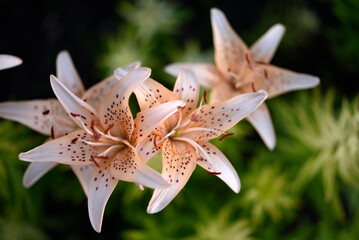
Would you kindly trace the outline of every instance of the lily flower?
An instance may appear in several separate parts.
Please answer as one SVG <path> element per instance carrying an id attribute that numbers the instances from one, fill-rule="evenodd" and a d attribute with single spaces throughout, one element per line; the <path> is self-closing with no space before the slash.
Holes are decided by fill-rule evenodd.
<path id="1" fill-rule="evenodd" d="M 155 189 L 147 210 L 148 213 L 155 213 L 160 211 L 168 205 L 185 185 L 195 168 L 197 164 L 208 171 L 211 174 L 217 176 L 225 182 L 234 192 L 238 193 L 240 189 L 240 183 L 239 178 L 234 168 L 225 156 L 212 144 L 207 141 L 223 134 L 223 138 L 232 135 L 224 133 L 230 128 L 243 118 L 253 111 L 266 99 L 267 95 L 265 91 L 261 90 L 255 93 L 242 94 L 224 102 L 201 106 L 196 109 L 199 96 L 199 85 L 193 73 L 187 70 L 182 70 L 179 74 L 173 92 L 151 79 L 147 80 L 134 91 L 138 100 L 141 110 L 148 109 L 165 102 L 180 99 L 187 103 L 184 107 L 179 109 L 179 111 L 154 129 L 148 139 L 137 146 L 138 151 L 141 158 L 146 161 L 162 150 L 162 175 L 173 185 L 164 189 Z"/>
<path id="2" fill-rule="evenodd" d="M 268 99 L 286 92 L 299 89 L 313 88 L 319 84 L 319 78 L 311 75 L 298 73 L 271 65 L 269 64 L 283 36 L 285 29 L 283 25 L 277 24 L 272 27 L 248 49 L 246 45 L 231 27 L 222 11 L 215 8 L 211 10 L 211 20 L 213 32 L 215 55 L 215 65 L 207 63 L 177 63 L 171 64 L 166 67 L 166 71 L 176 77 L 180 68 L 186 68 L 193 71 L 203 86 L 212 89 L 211 96 L 211 102 L 217 102 L 229 99 L 240 94 L 255 91 L 259 89 L 263 89 L 268 92 Z M 259 108 L 247 117 L 247 118 L 257 131 L 267 146 L 271 150 L 275 147 L 276 141 L 275 133 L 269 112 L 266 105 L 262 104 Z"/>
<path id="3" fill-rule="evenodd" d="M 21 123 L 40 133 L 49 136 L 53 139 L 66 135 L 78 129 L 77 124 L 71 119 L 63 108 L 60 102 L 56 99 L 21 101 L 0 103 L 0 117 L 16 121 Z M 67 51 L 63 51 L 58 54 L 56 61 L 56 68 L 57 76 L 62 83 L 72 92 L 77 96 L 85 100 L 90 104 L 97 109 L 100 103 L 111 89 L 118 81 L 113 74 L 109 77 L 85 91 L 82 81 L 74 65 L 70 55 Z M 30 187 L 45 174 L 58 164 L 54 162 L 32 162 L 28 167 L 23 178 L 23 184 L 26 188 Z M 84 166 L 74 166 L 70 166 L 78 178 L 83 188 L 86 195 L 88 195 L 89 180 L 93 171 L 94 165 Z M 123 68 L 123 72 L 137 68 L 141 63 L 135 62 Z"/>
<path id="4" fill-rule="evenodd" d="M 2 70 L 14 67 L 20 65 L 22 62 L 23 61 L 19 58 L 15 56 L 3 54 L 0 54 L 0 70 Z"/>
<path id="5" fill-rule="evenodd" d="M 60 81 L 54 75 L 49 78 L 55 94 L 68 114 L 82 130 L 76 131 L 48 142 L 34 149 L 19 155 L 20 160 L 32 162 L 46 162 L 50 161 L 64 164 L 84 166 L 95 164 L 89 183 L 88 204 L 90 221 L 93 227 L 97 232 L 101 231 L 104 209 L 109 197 L 116 186 L 119 180 L 137 183 L 152 188 L 165 188 L 170 185 L 161 175 L 147 166 L 140 159 L 134 146 L 146 138 L 157 125 L 177 111 L 179 107 L 183 107 L 185 103 L 181 101 L 172 101 L 138 113 L 134 121 L 128 103 L 129 98 L 134 89 L 149 77 L 151 72 L 150 68 L 137 68 L 123 77 L 123 70 L 120 68 L 115 71 L 115 75 L 119 80 L 107 94 L 105 98 L 101 103 L 98 111 L 86 102 L 75 95 Z"/>

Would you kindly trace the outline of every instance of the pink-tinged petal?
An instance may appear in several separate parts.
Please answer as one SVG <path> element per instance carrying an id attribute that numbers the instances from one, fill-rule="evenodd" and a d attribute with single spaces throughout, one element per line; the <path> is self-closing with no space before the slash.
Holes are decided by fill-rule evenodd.
<path id="1" fill-rule="evenodd" d="M 268 99 L 284 93 L 295 90 L 312 88 L 318 85 L 320 81 L 318 77 L 307 74 L 298 73 L 288 70 L 271 65 L 262 65 L 257 68 L 257 72 L 263 73 L 261 77 L 255 80 L 255 89 L 265 89 L 268 93 Z"/>
<path id="2" fill-rule="evenodd" d="M 171 91 L 159 83 L 149 78 L 135 89 L 134 92 L 138 101 L 141 111 L 142 111 L 168 101 L 179 100 L 177 96 Z"/>
<path id="3" fill-rule="evenodd" d="M 172 185 L 165 189 L 156 189 L 154 192 L 147 209 L 147 213 L 155 213 L 160 211 L 166 207 L 176 196 L 183 187 L 184 187 L 196 166 L 196 155 L 195 151 L 193 147 L 187 143 L 180 141 L 166 139 L 162 147 L 162 155 L 163 159 L 162 174 Z"/>
<path id="4" fill-rule="evenodd" d="M 241 94 L 225 102 L 217 103 L 203 106 L 188 117 L 191 121 L 187 127 L 178 132 L 182 137 L 186 137 L 195 140 L 208 140 L 219 136 L 228 129 L 232 127 L 242 119 L 255 110 L 266 99 L 267 95 L 266 91 L 261 90 L 254 93 Z"/>
<path id="5" fill-rule="evenodd" d="M 102 223 L 105 207 L 110 196 L 118 183 L 118 179 L 114 178 L 110 173 L 110 162 L 106 160 L 100 163 L 99 162 L 99 167 L 95 167 L 95 168 L 91 177 L 89 190 L 88 201 L 89 216 L 92 227 L 98 232 L 102 231 L 101 230 Z"/>
<path id="6" fill-rule="evenodd" d="M 145 163 L 149 160 L 154 156 L 160 152 L 161 152 L 161 145 L 163 144 L 154 144 L 155 138 L 158 136 L 152 133 L 150 135 L 136 146 L 136 150 L 138 154 L 140 160 Z M 157 141 L 159 140 L 158 138 Z"/>
<path id="7" fill-rule="evenodd" d="M 54 92 L 60 102 L 69 115 L 79 127 L 84 128 L 84 124 L 87 128 L 91 127 L 92 121 L 97 121 L 98 114 L 96 110 L 81 99 L 74 95 L 71 91 L 67 89 L 65 85 L 60 82 L 55 76 L 51 75 L 50 78 L 50 82 Z"/>
<path id="8" fill-rule="evenodd" d="M 119 75 L 115 76 L 116 75 L 111 75 L 102 81 L 93 86 L 85 92 L 82 98 L 85 102 L 92 106 L 92 107 L 98 111 L 99 111 L 101 103 L 107 96 L 113 86 L 119 81 L 116 77 L 119 77 Z M 131 71 L 139 67 L 141 63 L 137 61 L 130 64 L 125 67 L 118 68 L 118 69 L 122 69 L 123 75 L 120 79 L 125 75 L 126 75 Z"/>
<path id="9" fill-rule="evenodd" d="M 188 116 L 192 111 L 196 109 L 198 101 L 199 95 L 199 85 L 197 80 L 195 76 L 192 71 L 183 69 L 184 70 L 181 70 L 177 78 L 177 80 L 175 84 L 173 92 L 177 95 L 179 99 L 183 100 L 186 104 L 182 110 L 182 117 L 184 118 Z"/>
<path id="10" fill-rule="evenodd" d="M 56 66 L 57 78 L 72 92 L 76 95 L 76 96 L 81 97 L 85 90 L 81 79 L 74 65 L 70 55 L 67 51 L 61 51 L 57 56 L 56 62 Z"/>
<path id="11" fill-rule="evenodd" d="M 23 61 L 19 58 L 11 55 L 1 54 L 0 55 L 0 70 L 2 70 L 14 67 L 21 64 L 22 62 Z"/>
<path id="12" fill-rule="evenodd" d="M 216 66 L 212 64 L 202 63 L 175 63 L 168 65 L 165 67 L 165 71 L 170 74 L 177 77 L 179 73 L 180 69 L 187 69 L 193 71 L 200 85 L 204 87 L 210 88 L 214 87 L 212 86 L 217 83 L 222 81 L 222 77 Z"/>
<path id="13" fill-rule="evenodd" d="M 128 105 L 128 101 L 131 94 L 136 87 L 143 82 L 149 77 L 151 73 L 151 69 L 142 67 L 134 70 L 129 73 L 118 82 L 111 90 L 101 105 L 100 112 L 100 120 L 102 125 L 105 129 L 111 126 L 111 133 L 116 136 L 121 136 L 128 140 L 131 135 L 133 130 L 133 119 L 132 114 Z"/>
<path id="14" fill-rule="evenodd" d="M 215 85 L 214 86 L 211 90 L 210 99 L 210 103 L 216 103 L 225 101 L 230 99 L 242 93 L 233 87 L 233 85 L 228 82 L 222 82 Z"/>
<path id="15" fill-rule="evenodd" d="M 43 134 L 48 135 L 54 137 L 59 137 L 64 135 L 76 129 L 76 124 L 68 116 L 66 112 L 61 105 L 60 102 L 55 99 L 50 99 L 46 100 L 21 101 L 13 102 L 8 102 L 0 103 L 0 117 L 16 121 L 21 123 Z"/>
<path id="16" fill-rule="evenodd" d="M 57 163 L 53 162 L 31 162 L 27 168 L 23 177 L 23 184 L 25 188 L 29 188 L 35 183 L 43 176 L 49 171 L 57 165 Z"/>
<path id="17" fill-rule="evenodd" d="M 52 140 L 41 145 L 27 152 L 19 154 L 19 159 L 21 160 L 31 162 L 54 162 L 73 165 L 85 165 L 93 163 L 93 159 L 105 150 L 105 148 L 101 146 L 92 146 L 84 142 L 85 141 L 91 142 L 93 139 L 93 137 L 83 130 L 73 132 L 65 136 Z"/>
<path id="18" fill-rule="evenodd" d="M 222 11 L 221 11 L 212 7 L 211 12 L 211 19 L 213 34 L 215 53 L 215 59 L 216 65 L 221 73 L 229 79 L 233 76 L 229 73 L 231 72 L 238 75 L 238 74 L 242 73 L 247 64 L 247 60 L 249 57 L 249 51 L 247 47 L 244 43 L 231 27 Z"/>
<path id="19" fill-rule="evenodd" d="M 152 131 L 154 129 L 161 123 L 170 117 L 170 116 L 178 111 L 179 107 L 184 107 L 185 102 L 181 100 L 177 100 L 161 104 L 152 108 L 139 112 L 136 117 L 134 124 L 134 128 L 133 133 L 131 137 L 131 142 L 134 145 L 144 140 Z"/>
<path id="20" fill-rule="evenodd" d="M 259 134 L 266 145 L 270 150 L 273 150 L 276 144 L 276 137 L 273 125 L 271 119 L 270 114 L 266 105 L 264 103 L 260 106 L 253 112 L 247 116 L 247 120 L 249 121 Z"/>
<path id="21" fill-rule="evenodd" d="M 273 26 L 260 38 L 250 47 L 251 56 L 253 61 L 263 63 L 269 63 L 272 59 L 279 44 L 283 36 L 285 31 L 285 27 L 281 24 L 277 24 Z"/>
<path id="22" fill-rule="evenodd" d="M 201 141 L 197 143 L 205 150 L 207 154 L 210 158 L 208 161 L 205 156 L 199 151 L 201 158 L 197 158 L 197 164 L 208 171 L 210 173 L 215 173 L 215 175 L 224 181 L 234 192 L 239 193 L 241 186 L 240 181 L 238 175 L 236 171 L 232 165 L 221 151 L 212 144 L 206 141 Z"/>
<path id="23" fill-rule="evenodd" d="M 165 188 L 169 186 L 169 184 L 160 174 L 144 164 L 144 162 L 140 160 L 137 154 L 135 148 L 128 147 L 118 152 L 118 153 L 114 158 L 112 162 L 110 167 L 110 171 L 111 175 L 120 180 L 130 182 L 134 182 L 145 186 L 151 188 Z"/>
<path id="24" fill-rule="evenodd" d="M 82 166 L 75 165 L 71 165 L 72 170 L 73 170 L 77 177 L 86 195 L 87 196 L 88 196 L 89 190 L 89 186 L 91 177 L 95 168 L 95 164 L 91 164 L 87 165 L 80 165 Z"/>

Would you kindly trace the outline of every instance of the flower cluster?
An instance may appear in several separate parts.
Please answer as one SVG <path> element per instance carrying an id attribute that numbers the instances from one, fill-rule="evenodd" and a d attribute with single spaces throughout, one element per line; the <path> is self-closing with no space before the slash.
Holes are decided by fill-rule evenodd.
<path id="1" fill-rule="evenodd" d="M 119 181 L 133 182 L 141 189 L 145 187 L 153 188 L 154 192 L 147 209 L 148 214 L 161 211 L 172 201 L 185 185 L 197 165 L 203 168 L 210 174 L 219 177 L 237 194 L 240 190 L 240 181 L 235 169 L 223 153 L 209 141 L 217 137 L 221 140 L 233 134 L 225 132 L 235 125 L 242 119 L 247 117 L 271 150 L 275 145 L 275 136 L 269 113 L 263 102 L 268 97 L 272 97 L 291 90 L 315 87 L 319 82 L 318 78 L 309 75 L 295 73 L 269 64 L 284 32 L 284 27 L 278 24 L 273 27 L 249 49 L 232 29 L 222 12 L 217 9 L 212 9 L 211 13 L 215 50 L 215 65 L 203 63 L 173 63 L 165 69 L 177 77 L 173 92 L 151 78 L 151 68 L 141 67 L 139 61 L 116 69 L 112 75 L 86 91 L 69 55 L 66 51 L 59 53 L 56 63 L 57 74 L 50 76 L 50 82 L 57 99 L 40 100 L 0 103 L 0 117 L 18 121 L 41 133 L 48 135 L 50 139 L 40 146 L 19 155 L 20 160 L 31 162 L 24 176 L 23 182 L 26 187 L 30 187 L 40 178 L 59 163 L 70 165 L 77 176 L 87 196 L 90 221 L 95 231 L 100 232 L 106 203 Z M 162 153 L 162 170 L 161 174 L 146 165 L 147 161 L 158 153 Z M 129 105 L 129 98 L 133 92 L 141 109 L 134 118 Z M 206 90 L 200 98 L 200 85 L 211 89 L 210 103 L 207 104 Z M 0 68 L 10 67 L 15 60 L 10 58 L 2 65 L 4 57 L 0 54 Z"/>

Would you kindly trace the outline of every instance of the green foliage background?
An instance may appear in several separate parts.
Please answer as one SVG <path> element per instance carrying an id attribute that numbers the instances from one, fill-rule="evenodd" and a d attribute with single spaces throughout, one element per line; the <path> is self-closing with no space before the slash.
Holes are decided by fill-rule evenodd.
<path id="1" fill-rule="evenodd" d="M 142 65 L 153 68 L 152 77 L 172 89 L 175 79 L 164 73 L 163 68 L 166 64 L 179 61 L 213 62 L 212 36 L 209 15 L 209 7 L 217 7 L 223 10 L 233 27 L 246 43 L 251 44 L 273 24 L 280 22 L 286 26 L 287 31 L 272 64 L 300 72 L 308 73 L 321 77 L 321 86 L 316 89 L 287 94 L 268 101 L 278 139 L 277 147 L 272 151 L 267 150 L 251 126 L 244 120 L 231 130 L 235 135 L 221 142 L 213 141 L 224 153 L 235 167 L 241 179 L 242 188 L 239 194 L 235 194 L 219 179 L 197 168 L 187 185 L 169 206 L 161 212 L 150 216 L 145 211 L 153 190 L 146 189 L 142 192 L 133 184 L 121 182 L 110 199 L 105 212 L 102 233 L 98 235 L 91 227 L 87 212 L 87 201 L 75 176 L 67 166 L 58 166 L 30 189 L 22 187 L 22 176 L 28 164 L 18 160 L 17 155 L 42 143 L 46 138 L 18 124 L 5 120 L 0 121 L 0 239 L 204 239 L 326 239 L 359 239 L 359 99 L 358 93 L 359 31 L 359 2 L 355 0 L 289 1 L 280 0 L 244 2 L 208 1 L 184 2 L 156 0 L 100 2 L 112 9 L 106 18 L 108 27 L 94 38 L 82 24 L 81 16 L 72 18 L 70 12 L 67 17 L 74 26 L 64 25 L 62 31 L 75 28 L 77 32 L 65 43 L 55 39 L 50 47 L 39 50 L 40 55 L 34 65 L 45 70 L 35 75 L 26 75 L 28 81 L 32 82 L 30 94 L 17 89 L 14 84 L 4 83 L 9 92 L 4 100 L 20 100 L 52 96 L 47 78 L 54 72 L 56 53 L 63 48 L 68 48 L 87 87 L 112 73 L 115 68 L 136 60 L 142 61 Z M 1 42 L 1 53 L 10 53 L 24 58 L 24 66 L 1 72 L 0 78 L 16 80 L 30 71 L 26 61 L 32 61 L 21 44 L 16 47 L 6 48 L 6 42 Z M 82 3 L 72 5 L 67 3 L 62 6 L 64 13 L 78 8 Z M 44 12 L 56 11 L 56 4 L 44 5 Z M 1 8 L 13 9 L 12 3 L 3 0 Z M 161 158 L 157 157 L 149 163 L 157 169 Z M 35 92 L 45 88 L 49 93 Z M 13 38 L 5 32 L 2 37 Z M 86 22 L 91 25 L 93 18 Z M 135 113 L 137 105 L 133 102 Z"/>

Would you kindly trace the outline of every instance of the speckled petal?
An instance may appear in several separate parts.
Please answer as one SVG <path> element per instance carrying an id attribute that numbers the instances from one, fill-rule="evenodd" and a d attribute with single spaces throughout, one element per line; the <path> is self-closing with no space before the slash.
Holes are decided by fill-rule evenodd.
<path id="1" fill-rule="evenodd" d="M 80 165 L 82 166 L 75 165 L 71 165 L 72 170 L 73 170 L 81 184 L 82 187 L 86 195 L 87 196 L 88 196 L 90 180 L 95 167 L 95 164 L 90 164 L 88 165 Z"/>
<path id="2" fill-rule="evenodd" d="M 31 162 L 27 168 L 23 177 L 23 184 L 25 188 L 29 188 L 35 183 L 43 176 L 49 171 L 57 165 L 57 163 L 53 162 Z"/>
<path id="3" fill-rule="evenodd" d="M 116 186 L 119 180 L 110 175 L 110 162 L 106 160 L 100 163 L 99 162 L 99 167 L 95 167 L 95 168 L 91 177 L 89 190 L 88 201 L 89 218 L 93 228 L 98 232 L 102 231 L 101 230 L 102 223 L 105 207 L 109 198 Z"/>
<path id="4" fill-rule="evenodd" d="M 136 87 L 147 79 L 151 73 L 151 69 L 142 67 L 134 70 L 129 73 L 118 82 L 110 91 L 105 99 L 102 103 L 100 109 L 100 120 L 102 125 L 105 129 L 112 126 L 111 133 L 116 136 L 121 136 L 128 140 L 132 133 L 133 129 L 133 117 L 128 105 L 129 98 L 131 94 Z"/>
<path id="5" fill-rule="evenodd" d="M 89 128 L 91 125 L 93 120 L 97 122 L 98 114 L 96 110 L 81 99 L 76 96 L 61 83 L 55 76 L 51 75 L 50 78 L 50 82 L 54 92 L 60 102 L 69 115 L 80 128 L 84 128 L 83 127 L 82 123 Z"/>
<path id="6" fill-rule="evenodd" d="M 83 130 L 73 132 L 65 136 L 52 140 L 41 145 L 27 152 L 19 154 L 19 159 L 24 161 L 33 162 L 45 162 L 49 161 L 73 165 L 85 165 L 93 163 L 93 158 L 97 156 L 106 149 L 103 147 L 97 147 L 91 146 L 80 140 L 92 141 L 93 137 Z"/>
<path id="7" fill-rule="evenodd" d="M 81 79 L 74 65 L 70 55 L 67 51 L 61 51 L 58 55 L 56 61 L 56 66 L 57 78 L 72 92 L 73 92 L 76 96 L 81 97 L 85 90 Z"/>
<path id="8" fill-rule="evenodd" d="M 186 103 L 181 100 L 175 100 L 177 101 L 172 101 L 165 103 L 159 105 L 154 107 L 138 113 L 135 120 L 133 133 L 131 137 L 131 143 L 135 145 L 144 140 L 151 132 L 154 128 L 167 119 L 173 114 L 178 111 L 178 107 L 183 107 Z"/>
<path id="9" fill-rule="evenodd" d="M 143 161 L 140 160 L 134 148 L 127 147 L 119 152 L 115 157 L 111 164 L 110 171 L 111 175 L 120 180 L 130 182 L 134 182 L 145 186 L 151 188 L 165 188 L 169 186 L 169 183 L 158 173 L 149 167 L 145 165 Z"/>
<path id="10" fill-rule="evenodd" d="M 186 104 L 182 110 L 182 116 L 183 118 L 187 117 L 190 113 L 196 109 L 198 101 L 200 91 L 198 82 L 195 76 L 192 71 L 183 69 L 184 70 L 181 70 L 176 81 L 173 92 L 177 95 L 179 99 L 183 100 Z"/>
<path id="11" fill-rule="evenodd" d="M 22 62 L 23 61 L 19 58 L 11 55 L 1 54 L 0 55 L 0 70 L 8 69 L 9 68 L 14 67 L 21 64 Z"/>
<path id="12" fill-rule="evenodd" d="M 190 177 L 196 166 L 196 154 L 193 147 L 187 143 L 180 141 L 166 139 L 162 147 L 162 160 L 163 158 L 162 174 L 172 185 L 165 189 L 156 189 L 154 192 L 147 209 L 147 213 L 155 213 L 160 211 L 166 207 L 176 196 L 185 185 Z"/>
<path id="13" fill-rule="evenodd" d="M 250 57 L 249 51 L 247 47 L 244 43 L 231 27 L 222 11 L 221 11 L 212 7 L 211 12 L 211 19 L 215 52 L 215 59 L 216 65 L 221 73 L 228 79 L 231 78 L 230 72 L 237 74 L 237 75 L 241 73 L 246 66 L 246 58 Z"/>
<path id="14" fill-rule="evenodd" d="M 272 59 L 279 44 L 283 36 L 285 31 L 285 27 L 281 24 L 277 24 L 273 26 L 260 38 L 250 47 L 251 57 L 252 55 L 252 60 L 256 62 L 269 63 Z"/>
<path id="15" fill-rule="evenodd" d="M 187 69 L 193 71 L 196 77 L 199 84 L 204 87 L 210 88 L 214 86 L 214 84 L 215 84 L 222 81 L 222 77 L 216 66 L 212 64 L 202 63 L 174 63 L 165 67 L 165 71 L 170 74 L 177 77 L 179 73 L 180 69 Z"/>
<path id="16" fill-rule="evenodd" d="M 227 130 L 233 126 L 237 123 L 242 119 L 252 112 L 266 99 L 267 95 L 265 91 L 261 90 L 254 93 L 241 94 L 225 102 L 212 104 L 203 106 L 200 110 L 195 112 L 188 117 L 189 119 L 193 119 L 187 128 L 182 131 L 183 132 L 187 129 L 194 128 L 206 128 L 215 130 L 223 132 Z M 181 134 L 181 131 L 177 132 L 183 137 L 186 137 L 195 140 L 208 140 L 216 137 L 222 134 L 220 132 L 203 130 L 196 130 Z M 195 114 L 198 116 L 193 116 Z"/>
<path id="17" fill-rule="evenodd" d="M 236 171 L 232 165 L 224 155 L 221 151 L 212 144 L 206 141 L 201 141 L 197 143 L 206 151 L 207 155 L 211 158 L 210 161 L 207 160 L 203 153 L 199 152 L 201 158 L 197 158 L 197 164 L 209 172 L 215 172 L 217 176 L 225 182 L 234 192 L 239 193 L 241 186 L 240 181 L 238 175 Z"/>
<path id="18" fill-rule="evenodd" d="M 154 145 L 154 139 L 158 136 L 152 133 L 150 135 L 136 146 L 136 150 L 138 154 L 140 160 L 145 163 L 149 160 L 154 156 L 160 152 L 161 152 L 161 144 Z"/>
<path id="19" fill-rule="evenodd" d="M 259 134 L 266 145 L 270 150 L 273 150 L 276 144 L 276 137 L 270 114 L 267 107 L 265 103 L 264 103 L 260 106 L 253 112 L 247 116 L 247 120 L 249 121 Z"/>
<path id="20" fill-rule="evenodd" d="M 76 128 L 76 124 L 69 118 L 66 112 L 61 105 L 56 99 L 50 99 L 46 100 L 21 101 L 13 102 L 8 102 L 0 103 L 0 117 L 16 121 L 21 123 L 31 128 L 36 131 L 49 136 L 58 137 L 62 136 L 72 131 Z"/>
<path id="21" fill-rule="evenodd" d="M 142 111 L 168 101 L 179 100 L 177 96 L 171 91 L 159 83 L 149 78 L 135 89 L 134 92 L 138 101 L 141 111 Z"/>
<path id="22" fill-rule="evenodd" d="M 298 73 L 288 70 L 271 65 L 262 65 L 257 68 L 257 72 L 263 73 L 262 77 L 258 79 L 255 83 L 256 89 L 265 89 L 268 93 L 268 99 L 284 93 L 295 90 L 312 88 L 318 85 L 320 81 L 318 77 L 314 76 L 308 74 Z"/>

